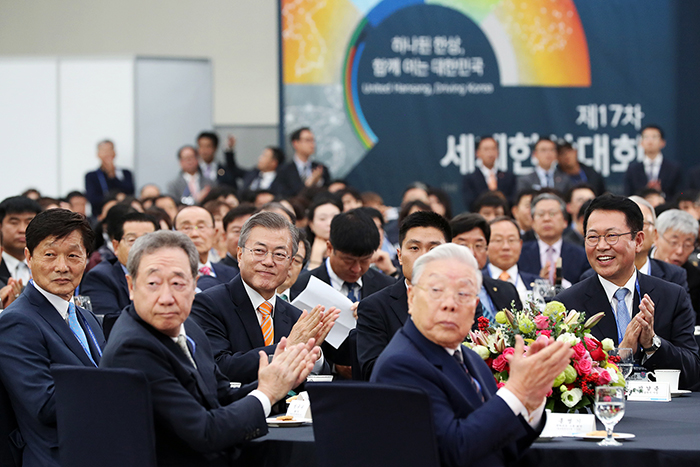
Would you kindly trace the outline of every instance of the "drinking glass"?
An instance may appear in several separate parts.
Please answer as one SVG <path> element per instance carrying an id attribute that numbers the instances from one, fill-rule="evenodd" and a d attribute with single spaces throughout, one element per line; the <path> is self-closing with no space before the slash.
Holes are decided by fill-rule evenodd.
<path id="1" fill-rule="evenodd" d="M 613 438 L 613 427 L 620 421 L 624 414 L 625 408 L 625 401 L 624 388 L 611 386 L 597 386 L 595 392 L 595 414 L 606 428 L 606 438 L 596 444 L 603 446 L 618 446 L 622 444 Z"/>
<path id="2" fill-rule="evenodd" d="M 627 387 L 627 381 L 633 370 L 634 363 L 634 359 L 633 350 L 630 348 L 614 348 L 609 353 L 610 356 L 616 356 L 620 359 L 617 364 L 625 380 Z"/>

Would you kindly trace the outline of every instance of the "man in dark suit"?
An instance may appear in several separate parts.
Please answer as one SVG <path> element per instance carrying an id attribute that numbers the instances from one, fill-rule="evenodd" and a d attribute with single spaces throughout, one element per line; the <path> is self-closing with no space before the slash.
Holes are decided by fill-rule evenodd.
<path id="1" fill-rule="evenodd" d="M 22 464 L 26 467 L 59 466 L 58 443 L 56 428 L 56 402 L 54 396 L 54 384 L 49 368 L 54 364 L 75 365 L 94 367 L 99 363 L 104 345 L 104 337 L 100 325 L 92 313 L 76 306 L 73 301 L 74 290 L 79 284 L 87 262 L 88 252 L 94 239 L 94 234 L 84 216 L 64 209 L 54 209 L 38 214 L 26 229 L 26 256 L 33 278 L 19 298 L 0 315 L 0 380 L 7 390 L 17 420 L 19 435 L 13 436 L 18 447 L 24 447 Z"/>
<path id="2" fill-rule="evenodd" d="M 514 285 L 523 304 L 527 297 L 527 292 L 532 289 L 532 285 L 539 276 L 520 270 L 517 263 L 522 249 L 522 241 L 517 223 L 512 218 L 503 216 L 495 219 L 489 223 L 490 233 L 490 238 L 488 246 L 488 258 L 489 262 L 482 270 L 483 276 L 504 281 Z"/>
<path id="3" fill-rule="evenodd" d="M 419 388 L 427 393 L 431 400 L 431 406 L 441 464 L 445 466 L 504 466 L 513 463 L 536 438 L 545 425 L 544 405 L 555 377 L 568 365 L 572 352 L 568 344 L 553 342 L 546 346 L 540 342 L 531 344 L 528 354 L 524 359 L 522 337 L 516 336 L 514 354 L 508 358 L 510 367 L 509 378 L 505 386 L 497 390 L 492 372 L 479 355 L 461 344 L 473 324 L 481 275 L 475 259 L 467 249 L 453 244 L 445 244 L 435 248 L 418 259 L 414 264 L 412 283 L 408 290 L 410 320 L 395 335 L 376 363 L 370 381 Z"/>
<path id="4" fill-rule="evenodd" d="M 287 278 L 292 259 L 298 248 L 298 230 L 277 213 L 261 212 L 250 218 L 245 224 L 240 234 L 238 253 L 239 275 L 229 282 L 211 288 L 197 295 L 192 306 L 192 316 L 205 332 L 210 341 L 214 357 L 220 369 L 231 381 L 245 383 L 256 380 L 260 350 L 272 356 L 282 337 L 286 337 L 291 345 L 306 342 L 313 337 L 320 346 L 338 315 L 333 308 L 326 311 L 321 307 L 317 307 L 310 313 L 305 313 L 276 296 L 275 291 Z M 320 371 L 324 362 L 320 361 L 315 370 Z"/>
<path id="5" fill-rule="evenodd" d="M 416 259 L 437 246 L 451 241 L 451 229 L 446 219 L 437 213 L 425 211 L 420 211 L 410 215 L 402 222 L 399 233 L 398 259 L 400 263 L 404 279 L 393 284 L 360 301 L 357 310 L 357 353 L 363 379 L 368 381 L 377 358 L 387 345 L 393 336 L 404 324 L 408 316 L 407 288 L 411 283 L 413 265 Z"/>
<path id="6" fill-rule="evenodd" d="M 466 209 L 471 209 L 472 203 L 483 193 L 489 191 L 500 191 L 510 203 L 514 201 L 516 185 L 516 176 L 511 172 L 499 170 L 496 166 L 499 150 L 498 144 L 494 138 L 490 136 L 484 136 L 479 139 L 476 146 L 476 169 L 471 173 L 464 176 L 462 191 L 463 195 L 464 205 Z"/>
<path id="7" fill-rule="evenodd" d="M 243 203 L 232 209 L 224 216 L 223 221 L 224 232 L 226 236 L 227 252 L 226 256 L 220 260 L 221 264 L 234 268 L 238 272 L 237 250 L 241 231 L 244 224 L 258 209 L 253 205 L 248 203 Z"/>
<path id="8" fill-rule="evenodd" d="M 584 220 L 586 235 L 586 255 L 597 274 L 573 286 L 554 298 L 570 309 L 584 310 L 590 316 L 605 311 L 605 316 L 590 330 L 597 339 L 611 338 L 620 346 L 634 349 L 637 361 L 648 369 L 681 369 L 679 386 L 687 390 L 700 382 L 700 358 L 694 335 L 695 316 L 688 295 L 682 287 L 654 277 L 639 273 L 635 267 L 635 257 L 644 242 L 643 217 L 640 209 L 633 201 L 618 196 L 604 195 L 593 200 L 586 213 Z"/>
<path id="9" fill-rule="evenodd" d="M 200 158 L 199 166 L 202 177 L 210 181 L 216 185 L 225 185 L 235 189 L 237 188 L 236 181 L 236 169 L 231 167 L 230 163 L 223 165 L 219 163 L 215 160 L 216 153 L 219 145 L 219 137 L 214 131 L 203 131 L 197 137 L 197 152 Z"/>
<path id="10" fill-rule="evenodd" d="M 375 251 L 380 247 L 380 235 L 372 217 L 360 208 L 336 215 L 331 222 L 330 237 L 327 243 L 327 258 L 319 267 L 302 273 L 291 290 L 290 300 L 296 298 L 307 286 L 311 275 L 328 284 L 355 303 L 394 283 L 395 279 L 377 270 L 369 268 Z M 350 379 L 353 367 L 358 378 L 357 354 L 354 348 L 355 333 L 351 331 L 347 339 L 336 349 L 326 343 L 323 347 L 324 354 L 331 363 L 335 364 L 335 371 L 344 378 Z"/>
<path id="11" fill-rule="evenodd" d="M 283 165 L 279 168 L 277 176 L 282 183 L 280 195 L 287 197 L 292 197 L 299 193 L 304 187 L 327 186 L 330 182 L 330 174 L 328 169 L 325 165 L 309 160 L 315 151 L 315 142 L 314 135 L 308 127 L 303 127 L 293 132 L 290 137 L 291 143 L 295 152 L 293 160 Z"/>
<path id="12" fill-rule="evenodd" d="M 241 197 L 245 197 L 259 190 L 265 190 L 277 195 L 281 195 L 283 190 L 284 181 L 278 175 L 278 169 L 283 165 L 285 156 L 281 148 L 273 146 L 267 146 L 263 150 L 258 159 L 256 167 L 250 170 L 245 170 L 238 167 L 235 160 L 235 153 L 232 148 L 226 153 L 229 164 L 236 168 L 235 170 L 241 180 L 239 192 Z"/>
<path id="13" fill-rule="evenodd" d="M 141 370 L 149 381 L 154 420 L 157 461 L 159 465 L 204 466 L 229 466 L 233 460 L 236 445 L 267 433 L 266 419 L 272 405 L 305 379 L 319 353 L 313 347 L 313 340 L 292 347 L 282 340 L 270 364 L 266 355 L 259 355 L 257 390 L 253 384 L 232 390 L 227 378 L 220 373 L 212 357 L 212 352 L 205 334 L 197 324 L 188 318 L 195 293 L 195 280 L 197 273 L 198 253 L 188 238 L 179 232 L 161 231 L 141 238 L 135 244 L 128 262 L 130 291 L 134 303 L 119 317 L 101 363 L 104 368 L 129 368 Z"/>
<path id="14" fill-rule="evenodd" d="M 450 224 L 452 232 L 452 242 L 469 248 L 476 259 L 480 270 L 485 267 L 488 259 L 487 254 L 491 232 L 487 221 L 481 215 L 472 213 L 470 214 L 460 214 L 453 219 Z M 492 278 L 488 275 L 484 275 L 478 294 L 479 298 L 479 304 L 483 310 L 483 315 L 494 323 L 496 313 L 504 308 L 511 309 L 514 303 L 516 309 L 522 309 L 522 304 L 515 286 L 508 282 Z"/>
<path id="15" fill-rule="evenodd" d="M 0 279 L 7 283 L 10 277 L 22 282 L 22 287 L 27 284 L 30 277 L 29 268 L 25 260 L 26 230 L 32 219 L 42 210 L 40 205 L 34 200 L 20 196 L 8 197 L 0 203 L 0 242 L 3 248 L 0 264 Z"/>
<path id="16" fill-rule="evenodd" d="M 624 191 L 626 195 L 639 195 L 644 188 L 654 188 L 665 194 L 666 199 L 670 200 L 685 188 L 683 174 L 680 166 L 662 155 L 661 151 L 666 145 L 663 130 L 657 125 L 646 125 L 641 132 L 641 145 L 645 154 L 644 158 L 641 163 L 636 161 L 629 164 L 624 180 Z"/>
<path id="17" fill-rule="evenodd" d="M 177 177 L 168 183 L 167 189 L 167 193 L 171 196 L 179 203 L 187 205 L 193 205 L 203 200 L 216 183 L 202 175 L 199 165 L 199 158 L 196 150 L 193 146 L 186 145 L 179 149 L 177 155 L 181 170 Z"/>
<path id="18" fill-rule="evenodd" d="M 97 144 L 98 157 L 101 162 L 100 168 L 85 175 L 85 186 L 87 198 L 91 205 L 92 214 L 96 217 L 100 215 L 105 198 L 111 193 L 115 193 L 119 192 L 128 195 L 134 195 L 135 191 L 133 177 L 130 170 L 117 168 L 114 163 L 116 155 L 113 141 L 107 140 L 103 140 Z"/>
<path id="19" fill-rule="evenodd" d="M 586 184 L 592 187 L 595 196 L 601 195 L 606 191 L 604 178 L 594 169 L 588 165 L 579 163 L 578 158 L 577 149 L 573 147 L 571 143 L 565 141 L 557 143 L 557 171 L 562 173 L 569 177 L 572 185 Z"/>
<path id="20" fill-rule="evenodd" d="M 110 227 L 110 234 L 116 258 L 103 261 L 86 274 L 81 285 L 80 293 L 90 297 L 93 312 L 98 315 L 103 315 L 103 331 L 107 339 L 114 323 L 124 308 L 131 303 L 126 277 L 127 271 L 126 267 L 130 249 L 138 238 L 159 229 L 157 221 L 149 215 L 139 212 L 132 212 L 126 214 Z"/>
<path id="21" fill-rule="evenodd" d="M 537 240 L 524 243 L 518 264 L 520 269 L 526 272 L 537 275 L 554 283 L 556 262 L 561 257 L 562 265 L 563 286 L 567 287 L 579 281 L 582 274 L 590 267 L 583 248 L 568 242 L 563 241 L 562 235 L 566 227 L 566 221 L 564 215 L 566 207 L 562 199 L 552 193 L 543 193 L 533 199 L 532 204 L 533 229 L 537 236 Z"/>
<path id="22" fill-rule="evenodd" d="M 555 142 L 550 139 L 542 136 L 535 145 L 532 154 L 537 163 L 532 173 L 525 175 L 519 176 L 517 180 L 517 193 L 529 189 L 539 190 L 545 188 L 551 188 L 556 190 L 561 193 L 565 193 L 572 184 L 570 179 L 565 173 L 556 170 L 557 147 Z"/>
<path id="23" fill-rule="evenodd" d="M 198 268 L 199 276 L 197 285 L 200 290 L 205 290 L 216 285 L 227 283 L 238 274 L 237 270 L 220 263 L 212 263 L 209 258 L 209 253 L 213 246 L 216 235 L 215 221 L 213 215 L 204 208 L 197 206 L 190 206 L 181 210 L 177 215 L 173 223 L 175 230 L 185 233 L 194 243 L 199 253 L 200 263 Z"/>
<path id="24" fill-rule="evenodd" d="M 593 187 L 586 183 L 580 183 L 572 186 L 570 190 L 565 194 L 564 199 L 566 206 L 566 210 L 569 216 L 569 223 L 562 235 L 564 240 L 582 247 L 584 243 L 582 221 L 583 215 L 578 216 L 581 212 L 581 207 L 588 201 L 592 200 L 597 196 Z"/>

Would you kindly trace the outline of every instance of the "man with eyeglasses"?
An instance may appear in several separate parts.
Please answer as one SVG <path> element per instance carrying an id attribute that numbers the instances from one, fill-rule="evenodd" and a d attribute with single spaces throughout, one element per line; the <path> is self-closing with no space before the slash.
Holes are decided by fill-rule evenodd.
<path id="1" fill-rule="evenodd" d="M 656 219 L 656 230 L 654 238 L 654 249 L 652 253 L 652 257 L 661 261 L 683 268 L 687 274 L 687 283 L 693 307 L 696 312 L 700 311 L 700 270 L 688 260 L 690 254 L 694 251 L 698 234 L 698 221 L 689 213 L 676 209 L 666 210 Z M 695 319 L 700 325 L 700 317 Z"/>
<path id="2" fill-rule="evenodd" d="M 508 382 L 498 390 L 490 369 L 477 353 L 461 344 L 472 326 L 478 301 L 477 292 L 481 286 L 481 275 L 477 262 L 467 248 L 454 244 L 444 244 L 436 247 L 416 260 L 413 267 L 413 280 L 408 289 L 408 305 L 411 318 L 396 334 L 377 360 L 370 380 L 374 382 L 418 388 L 429 396 L 441 465 L 447 467 L 466 466 L 503 466 L 513 464 L 537 437 L 545 425 L 544 405 L 554 380 L 566 367 L 572 354 L 569 344 L 558 342 L 545 343 L 540 340 L 531 344 L 525 359 L 524 344 L 520 336 L 516 337 L 513 355 L 507 356 L 510 372 Z"/>
<path id="3" fill-rule="evenodd" d="M 288 277 L 293 258 L 298 250 L 298 230 L 279 214 L 268 212 L 259 212 L 246 221 L 240 233 L 237 254 L 240 274 L 226 284 L 218 285 L 196 295 L 192 308 L 192 315 L 205 332 L 210 341 L 215 360 L 220 369 L 231 381 L 245 384 L 256 380 L 259 363 L 259 350 L 272 356 L 281 338 L 286 337 L 289 346 L 307 342 L 310 338 L 314 338 L 317 346 L 323 343 L 338 315 L 334 308 L 327 310 L 319 306 L 309 312 L 300 310 L 276 296 L 276 290 Z M 314 372 L 319 373 L 327 369 L 322 355 L 314 368 Z"/>
<path id="4" fill-rule="evenodd" d="M 591 265 L 597 274 L 576 284 L 554 298 L 570 309 L 585 311 L 589 317 L 603 311 L 606 315 L 590 330 L 597 339 L 611 338 L 620 346 L 634 349 L 637 362 L 649 370 L 662 369 L 681 369 L 679 386 L 683 389 L 690 389 L 700 381 L 700 358 L 694 335 L 695 315 L 688 295 L 683 287 L 646 274 L 639 274 L 635 266 L 635 258 L 644 243 L 643 216 L 637 204 L 626 198 L 610 195 L 604 195 L 593 200 L 586 212 L 584 219 L 586 254 Z"/>
<path id="5" fill-rule="evenodd" d="M 227 283 L 237 275 L 238 271 L 235 269 L 220 263 L 212 263 L 208 257 L 216 236 L 216 229 L 213 214 L 200 206 L 190 206 L 183 209 L 178 213 L 173 223 L 175 229 L 187 235 L 193 242 L 199 254 L 199 258 L 197 287 L 202 291 L 219 284 Z"/>
<path id="6" fill-rule="evenodd" d="M 533 220 L 533 229 L 536 235 L 536 240 L 524 243 L 518 263 L 520 270 L 533 274 L 554 283 L 557 259 L 561 258 L 563 279 L 562 283 L 565 288 L 579 281 L 580 277 L 590 266 L 587 261 L 584 249 L 577 245 L 563 240 L 563 233 L 566 227 L 566 220 L 564 215 L 566 211 L 566 205 L 562 199 L 551 193 L 542 193 L 534 198 L 531 204 L 531 212 Z"/>
<path id="7" fill-rule="evenodd" d="M 476 259 L 480 270 L 486 268 L 488 246 L 491 233 L 488 223 L 481 215 L 473 213 L 466 213 L 456 216 L 450 223 L 452 234 L 452 243 L 468 247 Z M 513 284 L 502 280 L 492 278 L 484 273 L 482 284 L 478 292 L 479 300 L 479 306 L 476 311 L 478 317 L 482 314 L 492 322 L 495 322 L 495 316 L 497 312 L 505 308 L 510 309 L 514 302 L 517 309 L 522 309 L 522 304 L 517 291 Z"/>
<path id="8" fill-rule="evenodd" d="M 129 252 L 135 241 L 140 237 L 149 233 L 159 230 L 158 222 L 149 215 L 138 212 L 130 212 L 120 217 L 108 228 L 116 258 L 104 260 L 86 274 L 80 288 L 80 295 L 89 296 L 93 312 L 98 315 L 103 315 L 103 329 L 107 339 L 112 327 L 124 308 L 131 304 L 126 276 L 128 273 L 126 268 Z"/>

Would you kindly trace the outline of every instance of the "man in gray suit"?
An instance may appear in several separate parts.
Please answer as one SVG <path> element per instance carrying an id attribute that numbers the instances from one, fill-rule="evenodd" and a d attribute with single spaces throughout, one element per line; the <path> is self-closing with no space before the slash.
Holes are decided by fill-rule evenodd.
<path id="1" fill-rule="evenodd" d="M 535 145 L 532 154 L 537 163 L 532 173 L 519 177 L 517 183 L 517 192 L 529 189 L 539 190 L 543 188 L 552 188 L 564 194 L 571 187 L 571 181 L 567 175 L 561 171 L 556 171 L 557 163 L 557 146 L 555 142 L 546 137 L 541 137 Z"/>
<path id="2" fill-rule="evenodd" d="M 183 204 L 190 205 L 198 204 L 209 192 L 215 183 L 211 180 L 203 176 L 200 171 L 199 158 L 196 150 L 193 146 L 187 145 L 181 148 L 178 152 L 178 159 L 181 167 L 181 171 L 175 179 L 168 183 L 168 193 Z"/>

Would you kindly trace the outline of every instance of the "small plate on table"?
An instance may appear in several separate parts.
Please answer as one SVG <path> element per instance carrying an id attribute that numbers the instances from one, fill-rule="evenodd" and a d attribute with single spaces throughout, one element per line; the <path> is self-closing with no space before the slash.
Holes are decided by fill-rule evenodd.
<path id="1" fill-rule="evenodd" d="M 688 390 L 678 390 L 676 391 L 671 391 L 671 396 L 673 397 L 677 397 L 686 396 L 692 393 L 692 391 Z"/>
<path id="2" fill-rule="evenodd" d="M 266 419 L 268 426 L 273 427 L 298 427 L 313 421 L 310 419 L 299 419 L 285 420 L 281 420 L 275 417 L 271 417 Z"/>
<path id="3" fill-rule="evenodd" d="M 602 430 L 598 431 L 583 433 L 577 433 L 573 436 L 586 440 L 594 440 L 598 441 L 602 440 L 606 438 L 606 432 Z M 629 433 L 621 433 L 615 432 L 612 437 L 616 440 L 625 440 L 632 439 L 636 437 L 636 435 Z"/>

